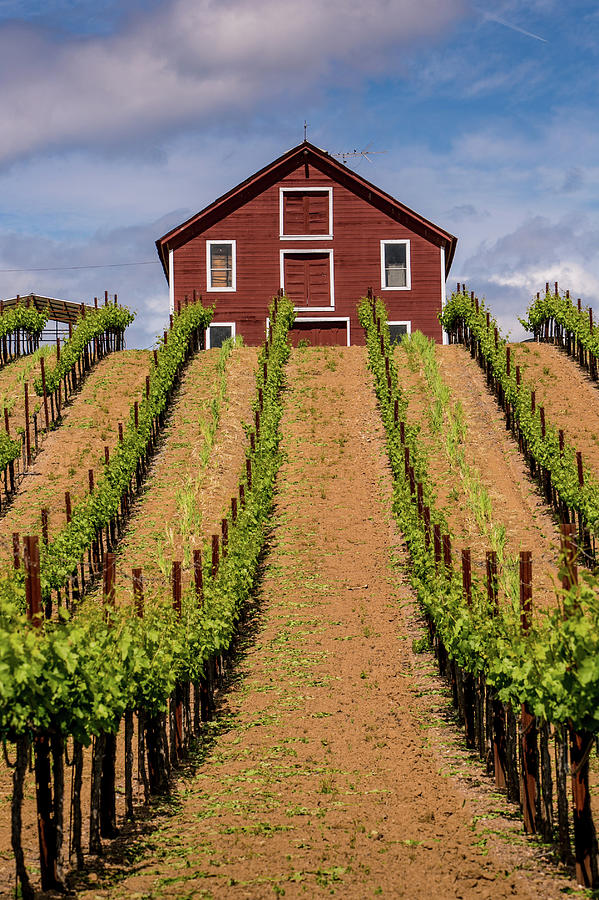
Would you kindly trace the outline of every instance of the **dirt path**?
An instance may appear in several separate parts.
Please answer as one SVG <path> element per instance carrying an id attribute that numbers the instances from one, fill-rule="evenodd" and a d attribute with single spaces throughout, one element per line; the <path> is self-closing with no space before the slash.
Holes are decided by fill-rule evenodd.
<path id="1" fill-rule="evenodd" d="M 287 458 L 280 472 L 273 533 L 254 622 L 255 631 L 192 773 L 179 779 L 177 796 L 168 815 L 130 851 L 126 867 L 114 871 L 111 883 L 95 883 L 80 896 L 209 898 L 321 897 L 363 898 L 377 895 L 412 898 L 489 898 L 555 896 L 548 884 L 530 883 L 494 855 L 485 856 L 472 827 L 473 810 L 431 752 L 426 734 L 431 701 L 420 702 L 402 607 L 412 601 L 389 561 L 397 541 L 389 517 L 391 486 L 383 448 L 383 435 L 361 348 L 295 350 L 288 371 L 283 447 Z"/>
<path id="2" fill-rule="evenodd" d="M 228 358 L 224 375 L 226 384 L 219 408 L 219 422 L 211 438 L 208 432 L 212 418 L 211 401 L 219 390 L 217 368 L 220 350 L 209 350 L 196 356 L 185 372 L 164 445 L 157 458 L 145 491 L 134 512 L 119 548 L 119 567 L 128 573 L 134 566 L 142 566 L 145 579 L 170 577 L 171 559 L 183 559 L 186 566 L 190 564 L 191 546 L 201 546 L 203 540 L 218 528 L 227 503 L 236 490 L 242 468 L 245 443 L 241 421 L 250 421 L 255 375 L 256 350 L 249 348 L 236 348 Z M 121 584 L 129 583 L 121 576 Z"/>
<path id="3" fill-rule="evenodd" d="M 89 490 L 88 471 L 92 467 L 99 475 L 103 464 L 105 444 L 113 449 L 118 439 L 118 422 L 127 422 L 134 399 L 141 399 L 150 364 L 150 351 L 131 350 L 112 353 L 102 360 L 87 377 L 81 391 L 65 410 L 62 425 L 45 438 L 42 450 L 22 482 L 17 494 L 6 513 L 0 520 L 0 557 L 6 560 L 10 555 L 10 537 L 12 533 L 31 534 L 39 533 L 41 529 L 41 508 L 49 507 L 49 537 L 65 523 L 64 491 L 70 490 L 73 506 Z"/>
<path id="4" fill-rule="evenodd" d="M 521 366 L 523 379 L 535 389 L 537 404 L 545 407 L 547 419 L 555 426 L 564 430 L 566 439 L 574 449 L 582 452 L 585 463 L 594 471 L 595 477 L 599 479 L 599 390 L 596 383 L 564 352 L 552 345 L 543 343 L 512 344 L 515 363 Z"/>
<path id="5" fill-rule="evenodd" d="M 516 443 L 506 430 L 504 420 L 478 366 L 460 346 L 438 347 L 437 355 L 440 372 L 451 393 L 452 401 L 462 404 L 468 435 L 464 447 L 467 464 L 477 471 L 491 501 L 493 521 L 505 528 L 507 552 L 514 557 L 522 550 L 533 549 L 533 588 L 536 607 L 555 603 L 554 580 L 558 565 L 559 531 L 536 486 L 530 478 Z M 399 365 L 399 376 L 409 396 L 409 420 L 420 425 L 422 439 L 427 448 L 430 473 L 434 481 L 439 501 L 445 512 L 459 546 L 470 546 L 476 558 L 483 561 L 490 542 L 481 529 L 460 490 L 460 483 L 437 436 L 432 433 L 427 412 L 431 402 L 422 372 L 411 370 L 405 351 L 398 347 L 395 358 Z"/>

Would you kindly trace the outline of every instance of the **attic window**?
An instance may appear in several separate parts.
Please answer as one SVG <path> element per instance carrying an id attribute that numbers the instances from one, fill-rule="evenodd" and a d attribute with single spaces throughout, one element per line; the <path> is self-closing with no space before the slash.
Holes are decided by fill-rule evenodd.
<path id="1" fill-rule="evenodd" d="M 297 239 L 332 239 L 332 188 L 280 188 L 280 239 L 292 238 Z"/>
<path id="2" fill-rule="evenodd" d="M 207 291 L 232 292 L 236 290 L 236 241 L 217 241 L 211 240 L 206 242 L 207 254 Z"/>
<path id="3" fill-rule="evenodd" d="M 410 240 L 389 240 L 381 242 L 381 289 L 386 290 L 410 290 L 411 286 L 410 257 Z"/>

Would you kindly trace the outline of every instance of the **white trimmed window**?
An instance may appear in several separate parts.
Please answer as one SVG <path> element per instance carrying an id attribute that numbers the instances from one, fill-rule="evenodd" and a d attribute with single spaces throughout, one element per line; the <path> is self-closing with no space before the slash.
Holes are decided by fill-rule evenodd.
<path id="1" fill-rule="evenodd" d="M 333 235 L 333 187 L 304 187 L 300 188 L 279 188 L 280 206 L 279 210 L 280 222 L 280 236 L 282 240 L 288 239 L 313 240 L 331 240 Z"/>
<path id="2" fill-rule="evenodd" d="M 410 257 L 410 240 L 381 240 L 381 290 L 410 290 L 411 286 Z"/>
<path id="3" fill-rule="evenodd" d="M 235 338 L 236 332 L 236 326 L 233 321 L 232 323 L 211 323 L 206 330 L 206 349 L 220 348 L 228 338 Z"/>
<path id="4" fill-rule="evenodd" d="M 210 240 L 206 242 L 207 264 L 207 291 L 230 292 L 236 291 L 236 241 L 224 241 Z"/>
<path id="5" fill-rule="evenodd" d="M 391 343 L 400 343 L 403 337 L 411 334 L 411 321 L 388 321 L 388 326 L 390 335 Z"/>

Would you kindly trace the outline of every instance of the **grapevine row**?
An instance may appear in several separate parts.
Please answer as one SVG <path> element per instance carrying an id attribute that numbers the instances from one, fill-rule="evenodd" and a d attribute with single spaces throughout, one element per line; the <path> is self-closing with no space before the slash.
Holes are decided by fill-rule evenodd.
<path id="1" fill-rule="evenodd" d="M 441 316 L 441 323 L 450 336 L 450 340 L 464 343 L 485 371 L 488 381 L 505 413 L 507 426 L 511 428 L 527 460 L 533 475 L 538 477 L 547 500 L 555 507 L 564 523 L 575 522 L 578 515 L 580 549 L 594 559 L 590 538 L 599 534 L 599 486 L 589 471 L 584 467 L 581 455 L 565 442 L 563 433 L 546 420 L 544 408 L 536 404 L 535 393 L 521 378 L 519 366 L 512 366 L 510 348 L 500 332 L 496 322 L 484 302 L 465 292 L 453 293 Z"/>
<path id="2" fill-rule="evenodd" d="M 56 828 L 56 810 L 62 810 L 64 743 L 67 736 L 73 737 L 73 845 L 78 864 L 84 862 L 81 841 L 81 779 L 83 746 L 93 740 L 92 763 L 90 852 L 101 852 L 101 838 L 114 835 L 116 733 L 125 717 L 125 774 L 128 811 L 132 815 L 131 788 L 133 713 L 138 711 L 138 754 L 148 795 L 168 790 L 169 765 L 178 761 L 199 721 L 210 717 L 215 676 L 230 648 L 245 603 L 250 596 L 265 536 L 279 456 L 280 394 L 289 347 L 286 334 L 295 314 L 289 301 L 279 297 L 271 310 L 270 338 L 260 353 L 254 409 L 255 425 L 240 486 L 239 501 L 234 498 L 221 542 L 213 537 L 211 548 L 194 552 L 193 582 L 182 590 L 181 563 L 173 562 L 172 597 L 145 591 L 140 571 L 134 572 L 133 604 L 114 604 L 114 553 L 104 554 L 104 608 L 88 598 L 72 608 L 70 615 L 63 609 L 59 620 L 43 620 L 41 584 L 36 572 L 36 552 L 28 550 L 26 584 L 29 624 L 13 603 L 0 599 L 0 669 L 7 674 L 0 689 L 0 737 L 16 742 L 17 755 L 13 783 L 13 844 L 22 896 L 34 896 L 20 849 L 20 810 L 28 749 L 33 742 L 37 786 L 51 784 L 51 790 L 37 792 L 42 888 L 62 887 L 62 823 Z M 185 344 L 185 332 L 192 343 L 193 327 L 206 321 L 207 311 L 200 306 L 186 308 L 175 320 L 166 345 L 161 350 L 148 400 L 158 399 L 160 386 L 171 385 Z M 196 717 L 190 714 L 191 685 L 196 685 Z M 166 718 L 169 707 L 171 723 L 169 751 Z M 51 772 L 50 757 L 57 761 Z"/>
<path id="3" fill-rule="evenodd" d="M 519 800 L 521 780 L 525 829 L 553 837 L 553 815 L 551 773 L 547 766 L 551 722 L 555 728 L 558 768 L 565 773 L 568 752 L 572 768 L 577 875 L 581 884 L 597 884 L 597 850 L 588 794 L 588 757 L 599 729 L 599 581 L 588 575 L 578 584 L 571 534 L 564 539 L 568 559 L 561 573 L 564 587 L 557 608 L 532 616 L 531 565 L 530 554 L 520 554 L 520 608 L 506 596 L 500 603 L 495 553 L 487 554 L 487 584 L 474 577 L 469 550 L 462 551 L 462 571 L 454 567 L 441 514 L 429 506 L 435 499 L 422 459 L 416 428 L 408 428 L 404 420 L 406 400 L 397 384 L 383 302 L 364 299 L 359 308 L 360 321 L 365 329 L 369 360 L 387 439 L 387 450 L 394 478 L 394 513 L 403 532 L 411 558 L 410 578 L 424 613 L 441 672 L 449 677 L 455 703 L 463 718 L 467 740 L 493 768 L 497 787 L 507 790 L 509 798 Z M 564 857 L 569 856 L 567 799 L 564 818 L 563 804 L 557 804 L 560 845 Z M 565 798 L 565 778 L 556 787 Z M 516 720 L 521 719 L 519 740 Z"/>
<path id="4" fill-rule="evenodd" d="M 28 387 L 25 383 L 25 417 L 23 433 L 21 439 L 15 439 L 10 433 L 10 422 L 6 409 L 4 415 L 4 429 L 0 431 L 0 469 L 4 474 L 7 501 L 17 488 L 18 477 L 14 466 L 22 455 L 22 472 L 29 467 L 38 448 L 42 432 L 54 427 L 61 418 L 63 405 L 77 389 L 94 364 L 109 352 L 122 347 L 124 329 L 133 321 L 134 315 L 124 307 L 112 305 L 89 311 L 85 316 L 85 308 L 82 304 L 82 312 L 70 337 L 61 350 L 57 342 L 57 363 L 51 371 L 46 369 L 44 356 L 40 356 L 41 374 L 34 381 L 35 390 L 43 400 L 44 425 L 39 424 L 37 412 L 30 416 Z M 19 306 L 4 314 L 3 318 L 14 313 L 31 320 L 31 329 L 37 328 L 41 331 L 46 320 L 45 316 L 33 308 Z M 30 430 L 33 423 L 33 436 Z"/>
<path id="5" fill-rule="evenodd" d="M 536 339 L 555 342 L 585 368 L 596 381 L 599 377 L 598 365 L 599 355 L 599 330 L 594 322 L 591 308 L 583 309 L 579 298 L 576 307 L 568 292 L 560 294 L 556 282 L 555 293 L 551 293 L 547 283 L 545 296 L 541 297 L 539 293 L 529 306 L 526 319 L 521 321 L 524 327 L 533 333 Z"/>
<path id="6" fill-rule="evenodd" d="M 33 352 L 39 345 L 40 338 L 48 318 L 47 313 L 42 313 L 32 306 L 28 305 L 29 301 L 19 301 L 15 307 L 5 310 L 2 301 L 0 301 L 0 362 L 4 365 L 26 352 Z"/>

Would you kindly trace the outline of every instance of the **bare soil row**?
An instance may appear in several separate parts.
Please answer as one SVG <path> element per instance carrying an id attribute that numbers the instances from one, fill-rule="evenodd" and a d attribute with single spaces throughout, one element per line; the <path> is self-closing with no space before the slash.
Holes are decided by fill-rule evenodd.
<path id="1" fill-rule="evenodd" d="M 134 400 L 141 400 L 145 386 L 145 379 L 150 370 L 150 351 L 116 351 L 100 361 L 88 375 L 81 390 L 65 409 L 62 424 L 46 436 L 41 451 L 27 472 L 8 510 L 0 520 L 0 558 L 5 562 L 11 558 L 11 533 L 30 534 L 41 534 L 41 511 L 45 506 L 49 511 L 49 528 L 50 540 L 53 533 L 63 527 L 65 522 L 65 492 L 70 491 L 73 507 L 89 490 L 88 470 L 93 469 L 97 477 L 101 474 L 104 463 L 104 446 L 112 451 L 118 443 L 118 424 L 128 422 Z"/>
<path id="2" fill-rule="evenodd" d="M 477 364 L 463 348 L 457 345 L 437 348 L 437 359 L 441 375 L 451 394 L 451 403 L 461 405 L 466 425 L 465 454 L 466 462 L 478 476 L 491 501 L 493 522 L 505 528 L 507 554 L 515 557 L 522 550 L 531 550 L 533 554 L 533 598 L 536 606 L 554 605 L 559 551 L 559 526 L 548 509 L 534 481 L 530 478 L 517 444 L 506 429 L 504 420 Z M 412 368 L 406 350 L 400 346 L 395 354 L 399 382 L 409 399 L 408 422 L 419 426 L 421 439 L 427 451 L 429 473 L 437 494 L 437 501 L 448 521 L 456 550 L 469 547 L 482 575 L 486 551 L 490 548 L 489 540 L 466 501 L 458 472 L 454 469 L 441 441 L 431 428 L 430 413 L 432 402 L 421 367 Z"/>

